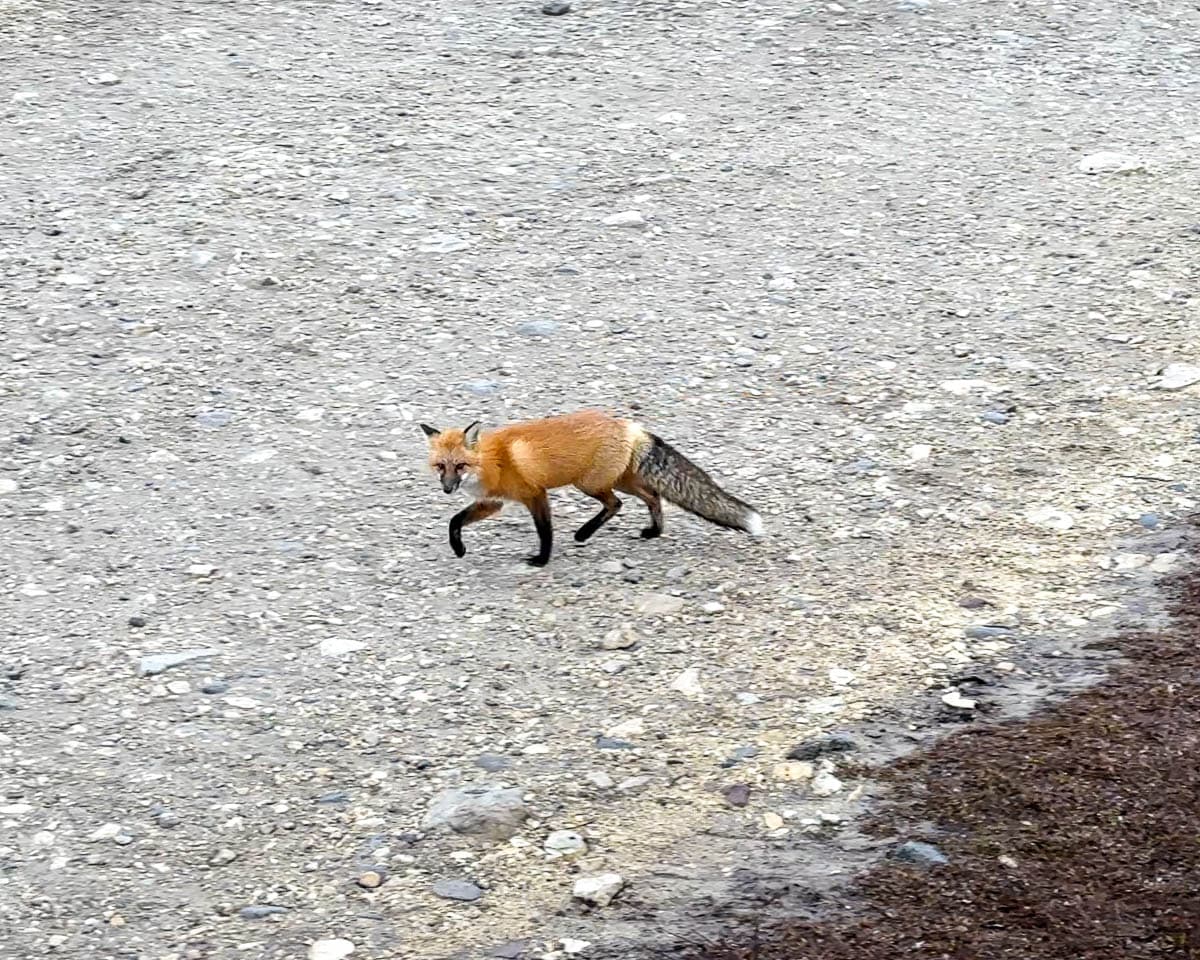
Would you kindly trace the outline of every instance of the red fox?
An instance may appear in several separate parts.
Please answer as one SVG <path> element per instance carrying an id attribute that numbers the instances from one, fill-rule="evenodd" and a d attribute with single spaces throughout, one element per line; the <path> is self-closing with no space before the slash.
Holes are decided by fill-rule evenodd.
<path id="1" fill-rule="evenodd" d="M 663 531 L 662 498 L 715 524 L 745 531 L 756 538 L 764 535 L 763 520 L 753 508 L 723 491 L 706 473 L 658 437 L 637 424 L 594 411 L 581 412 L 515 424 L 482 433 L 478 420 L 465 428 L 440 430 L 421 423 L 429 445 L 429 463 L 449 495 L 461 487 L 476 499 L 470 506 L 454 515 L 449 524 L 449 543 L 457 558 L 466 555 L 461 528 L 498 513 L 505 501 L 520 502 L 531 512 L 540 542 L 538 552 L 526 560 L 533 566 L 545 566 L 552 551 L 552 524 L 547 491 L 570 484 L 603 504 L 602 509 L 575 532 L 575 541 L 584 542 L 622 509 L 614 490 L 640 497 L 650 510 L 650 525 L 641 531 L 642 538 L 658 538 Z"/>

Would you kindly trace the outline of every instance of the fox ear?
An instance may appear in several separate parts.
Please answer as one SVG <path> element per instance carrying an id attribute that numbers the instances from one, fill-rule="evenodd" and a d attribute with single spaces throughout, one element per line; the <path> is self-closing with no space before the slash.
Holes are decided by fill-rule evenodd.
<path id="1" fill-rule="evenodd" d="M 440 434 L 439 430 L 423 423 L 419 425 L 427 437 L 433 437 Z"/>
<path id="2" fill-rule="evenodd" d="M 475 447 L 479 438 L 481 427 L 480 421 L 473 422 L 464 429 L 464 442 L 466 447 L 470 449 Z"/>

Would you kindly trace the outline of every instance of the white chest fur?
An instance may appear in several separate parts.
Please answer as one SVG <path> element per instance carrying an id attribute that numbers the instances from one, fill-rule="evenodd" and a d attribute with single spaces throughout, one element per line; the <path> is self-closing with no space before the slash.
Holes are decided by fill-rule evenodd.
<path id="1" fill-rule="evenodd" d="M 483 494 L 483 489 L 477 477 L 471 474 L 467 474 L 463 479 L 460 485 L 459 489 L 474 499 L 482 498 Z"/>

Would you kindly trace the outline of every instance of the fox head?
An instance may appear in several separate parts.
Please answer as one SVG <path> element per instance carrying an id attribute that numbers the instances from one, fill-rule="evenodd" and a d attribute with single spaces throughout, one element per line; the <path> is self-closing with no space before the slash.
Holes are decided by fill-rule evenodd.
<path id="1" fill-rule="evenodd" d="M 425 424 L 420 425 L 428 440 L 430 467 L 439 475 L 444 492 L 448 494 L 455 492 L 463 481 L 478 465 L 478 457 L 475 450 L 481 429 L 480 422 L 476 421 L 462 429 L 454 428 L 439 430 Z"/>

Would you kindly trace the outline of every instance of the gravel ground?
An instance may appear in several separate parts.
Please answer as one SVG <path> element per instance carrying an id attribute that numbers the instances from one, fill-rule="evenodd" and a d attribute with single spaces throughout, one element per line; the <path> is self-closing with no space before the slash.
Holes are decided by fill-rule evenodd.
<path id="1" fill-rule="evenodd" d="M 356 958 L 474 956 L 514 938 L 587 952 L 656 928 L 647 886 L 730 869 L 703 859 L 706 831 L 719 830 L 752 861 L 762 843 L 804 845 L 806 821 L 857 789 L 830 771 L 783 763 L 794 743 L 914 698 L 938 705 L 958 671 L 1010 668 L 1027 636 L 1072 642 L 1127 614 L 1131 594 L 1179 557 L 1136 547 L 1138 531 L 1169 526 L 1194 507 L 1197 315 L 1200 10 L 1183 3 L 762 2 L 582 0 L 561 17 L 529 4 L 306 3 L 0 1 L 0 347 L 4 428 L 0 504 L 9 556 L 0 573 L 3 685 L 0 698 L 0 957 L 333 958 L 353 944 Z M 771 537 L 758 543 L 670 512 L 663 540 L 641 543 L 636 502 L 583 548 L 565 534 L 594 511 L 575 494 L 554 495 L 560 546 L 546 570 L 524 567 L 535 534 L 520 510 L 469 530 L 462 562 L 445 543 L 452 503 L 425 471 L 418 423 L 500 422 L 583 406 L 636 415 L 762 511 Z M 508 840 L 438 832 L 425 819 L 438 794 L 473 783 L 517 788 L 530 816 Z M 588 910 L 571 897 L 579 876 L 616 871 L 627 885 L 613 905 Z M 580 833 L 587 850 L 550 857 L 543 844 L 560 829 Z M 205 651 L 160 673 L 146 656 Z"/>

